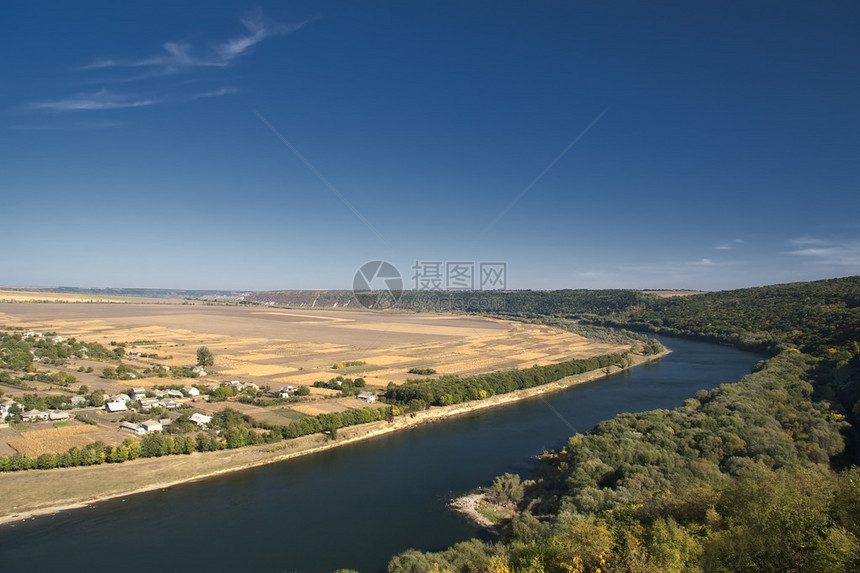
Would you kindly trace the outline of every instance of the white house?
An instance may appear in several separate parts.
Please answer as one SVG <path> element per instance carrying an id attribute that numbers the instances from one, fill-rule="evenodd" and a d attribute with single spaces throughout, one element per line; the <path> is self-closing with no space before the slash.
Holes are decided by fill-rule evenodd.
<path id="1" fill-rule="evenodd" d="M 44 412 L 34 409 L 29 411 L 22 414 L 22 420 L 27 421 L 34 422 L 48 419 L 48 413 Z"/>
<path id="2" fill-rule="evenodd" d="M 137 387 L 132 389 L 131 397 L 136 400 L 147 397 L 146 396 L 146 392 L 145 388 L 139 387 Z"/>
<path id="3" fill-rule="evenodd" d="M 131 400 L 131 398 L 128 394 L 120 393 L 110 397 L 111 401 L 118 402 L 127 402 Z"/>
<path id="4" fill-rule="evenodd" d="M 109 401 L 105 403 L 105 408 L 107 412 L 113 413 L 117 412 L 128 411 L 128 409 L 125 402 L 119 401 Z"/>
<path id="5" fill-rule="evenodd" d="M 168 397 L 175 398 L 181 398 L 185 397 L 183 393 L 181 391 L 177 390 L 167 390 L 166 394 Z"/>
<path id="6" fill-rule="evenodd" d="M 258 391 L 261 389 L 260 388 L 257 384 L 250 382 L 246 383 L 245 384 L 245 389 L 250 388 L 256 391 Z"/>
<path id="7" fill-rule="evenodd" d="M 70 415 L 66 412 L 53 410 L 48 413 L 49 421 L 66 421 L 70 419 Z"/>
<path id="8" fill-rule="evenodd" d="M 142 426 L 146 433 L 150 433 L 163 430 L 163 426 L 161 422 L 151 419 L 144 421 L 140 424 Z"/>
<path id="9" fill-rule="evenodd" d="M 376 402 L 376 395 L 371 392 L 362 392 L 357 395 L 357 399 L 364 401 L 368 403 L 372 403 Z"/>
<path id="10" fill-rule="evenodd" d="M 195 373 L 202 377 L 207 376 L 207 373 L 204 368 L 199 366 L 195 366 L 191 371 Z"/>
<path id="11" fill-rule="evenodd" d="M 212 417 L 210 416 L 199 413 L 194 413 L 189 417 L 189 421 L 193 423 L 202 428 L 208 425 L 211 421 Z"/>
<path id="12" fill-rule="evenodd" d="M 237 380 L 235 380 L 230 382 L 229 381 L 229 385 L 236 389 L 238 391 L 242 391 L 247 386 L 241 382 Z"/>
<path id="13" fill-rule="evenodd" d="M 152 408 L 160 405 L 160 402 L 158 398 L 143 398 L 139 401 L 142 410 L 148 410 Z"/>
<path id="14" fill-rule="evenodd" d="M 184 386 L 182 390 L 186 396 L 191 397 L 196 397 L 200 395 L 200 390 L 193 386 L 188 385 L 190 386 Z"/>
<path id="15" fill-rule="evenodd" d="M 147 432 L 144 428 L 138 425 L 131 422 L 122 422 L 120 425 L 120 429 L 130 431 L 138 435 L 143 435 Z"/>
<path id="16" fill-rule="evenodd" d="M 73 406 L 76 406 L 84 404 L 87 402 L 87 398 L 85 396 L 77 395 L 76 396 L 72 396 L 69 401 Z"/>

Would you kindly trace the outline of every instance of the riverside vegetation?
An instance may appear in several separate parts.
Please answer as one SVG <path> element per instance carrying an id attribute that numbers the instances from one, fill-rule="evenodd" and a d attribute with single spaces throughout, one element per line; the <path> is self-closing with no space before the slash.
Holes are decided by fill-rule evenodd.
<path id="1" fill-rule="evenodd" d="M 389 573 L 421 573 L 427 571 L 537 573 L 573 572 L 792 571 L 860 571 L 860 470 L 847 443 L 855 434 L 849 423 L 860 411 L 860 278 L 853 277 L 664 299 L 630 291 L 567 291 L 555 293 L 516 293 L 506 311 L 547 320 L 587 320 L 594 323 L 672 333 L 772 351 L 773 356 L 737 382 L 697 393 L 677 409 L 621 415 L 599 424 L 586 434 L 572 436 L 565 447 L 542 457 L 528 482 L 510 474 L 496 479 L 487 497 L 513 509 L 498 528 L 499 538 L 494 542 L 472 539 L 435 554 L 408 550 L 389 561 Z"/>

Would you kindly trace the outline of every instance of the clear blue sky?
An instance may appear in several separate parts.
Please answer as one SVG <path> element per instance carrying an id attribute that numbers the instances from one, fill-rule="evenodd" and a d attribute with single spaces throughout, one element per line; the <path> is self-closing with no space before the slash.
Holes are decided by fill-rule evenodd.
<path id="1" fill-rule="evenodd" d="M 509 288 L 727 288 L 860 274 L 860 6 L 859 2 L 684 2 L 671 2 L 143 2 L 5 2 L 0 5 L 0 131 L 0 206 L 5 240 L 0 255 L 0 284 L 237 289 L 350 288 L 354 271 L 367 260 L 386 259 L 400 268 L 410 286 L 410 266 L 417 261 L 505 261 Z"/>

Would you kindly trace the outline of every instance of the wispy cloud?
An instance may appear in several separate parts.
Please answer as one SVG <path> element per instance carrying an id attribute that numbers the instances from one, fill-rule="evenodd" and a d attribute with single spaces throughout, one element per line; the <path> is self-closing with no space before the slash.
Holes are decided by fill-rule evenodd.
<path id="1" fill-rule="evenodd" d="M 64 99 L 38 102 L 31 105 L 35 108 L 43 110 L 58 111 L 103 110 L 141 107 L 154 105 L 160 103 L 161 99 L 145 98 L 119 94 L 103 89 L 98 92 L 87 94 L 78 94 Z"/>
<path id="2" fill-rule="evenodd" d="M 707 258 L 701 258 L 703 259 L 689 263 L 690 265 L 697 266 L 712 266 L 715 264 L 711 259 Z"/>
<path id="3" fill-rule="evenodd" d="M 790 239 L 789 242 L 794 245 L 821 245 L 826 244 L 825 240 L 809 236 L 799 237 Z"/>
<path id="4" fill-rule="evenodd" d="M 716 245 L 714 248 L 716 250 L 732 250 L 740 246 L 745 242 L 741 239 L 734 239 L 734 240 Z"/>
<path id="5" fill-rule="evenodd" d="M 218 97 L 235 94 L 240 91 L 236 88 L 229 87 L 227 88 L 221 88 L 213 90 L 192 95 L 189 99 L 193 100 L 197 99 L 206 98 Z"/>
<path id="6" fill-rule="evenodd" d="M 75 69 L 85 84 L 107 84 L 139 82 L 157 78 L 184 71 L 190 72 L 206 68 L 225 68 L 252 52 L 256 46 L 268 38 L 290 34 L 304 27 L 311 19 L 288 25 L 265 18 L 260 9 L 241 19 L 244 31 L 232 38 L 204 46 L 193 46 L 190 42 L 180 41 L 163 42 L 161 53 L 141 59 L 125 59 L 114 57 L 100 57 L 85 65 Z M 79 93 L 64 97 L 37 101 L 26 104 L 29 109 L 50 112 L 73 112 L 135 108 L 226 96 L 238 93 L 240 89 L 233 87 L 221 87 L 191 94 L 181 81 L 178 85 L 169 86 L 162 84 L 156 89 L 134 90 L 138 93 L 159 93 L 158 97 L 137 95 L 129 92 L 121 93 L 104 88 L 92 93 Z M 187 81 L 200 81 L 196 76 Z"/>
<path id="7" fill-rule="evenodd" d="M 252 14 L 246 16 L 241 20 L 246 32 L 232 39 L 197 50 L 188 42 L 167 41 L 162 44 L 163 52 L 147 58 L 136 60 L 125 60 L 113 58 L 98 58 L 78 70 L 102 70 L 112 68 L 148 68 L 155 72 L 167 74 L 195 68 L 214 67 L 226 67 L 238 58 L 250 52 L 253 47 L 268 38 L 293 33 L 307 24 L 310 20 L 289 24 L 274 22 L 263 18 L 262 11 L 258 10 Z M 136 78 L 143 79 L 152 75 L 145 74 Z"/>
<path id="8" fill-rule="evenodd" d="M 860 242 L 855 241 L 841 242 L 832 242 L 812 237 L 802 237 L 788 241 L 794 246 L 803 247 L 784 252 L 784 254 L 803 258 L 814 263 L 839 266 L 849 266 L 860 267 Z"/>

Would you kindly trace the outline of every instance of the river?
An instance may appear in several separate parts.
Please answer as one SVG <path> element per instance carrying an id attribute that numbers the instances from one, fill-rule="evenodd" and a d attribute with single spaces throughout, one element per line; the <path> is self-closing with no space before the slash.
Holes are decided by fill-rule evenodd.
<path id="1" fill-rule="evenodd" d="M 740 379 L 763 356 L 719 345 L 669 338 L 663 340 L 674 351 L 660 361 L 560 392 L 470 414 L 299 458 L 163 490 L 103 502 L 89 507 L 0 527 L 0 567 L 4 572 L 37 570 L 146 572 L 171 571 L 327 572 L 348 567 L 366 573 L 384 571 L 388 558 L 406 549 L 438 550 L 483 533 L 446 508 L 451 498 L 508 471 L 528 476 L 535 454 L 562 446 L 573 432 L 586 432 L 595 424 L 622 412 L 675 407 L 699 390 Z"/>

